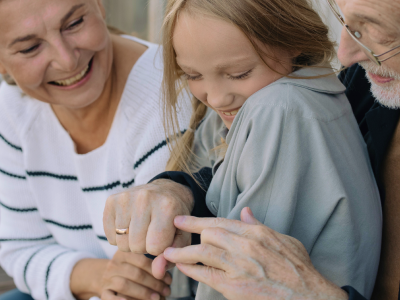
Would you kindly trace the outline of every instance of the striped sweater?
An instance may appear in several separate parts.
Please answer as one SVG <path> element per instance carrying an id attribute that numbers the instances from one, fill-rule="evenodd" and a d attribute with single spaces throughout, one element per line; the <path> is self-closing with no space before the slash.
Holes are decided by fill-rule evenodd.
<path id="1" fill-rule="evenodd" d="M 159 46 L 135 39 L 149 47 L 136 63 L 129 76 L 108 137 L 104 145 L 89 153 L 82 155 L 76 154 L 74 143 L 59 122 L 49 105 L 24 95 L 18 87 L 10 86 L 3 82 L 0 87 L 0 263 L 7 273 L 14 278 L 16 286 L 22 291 L 30 294 L 36 299 L 74 299 L 69 287 L 72 268 L 80 260 L 86 258 L 111 258 L 116 251 L 116 247 L 109 245 L 105 236 L 102 222 L 103 210 L 107 197 L 133 186 L 143 184 L 164 169 L 169 156 L 162 125 L 160 98 L 163 65 Z M 190 101 L 185 102 L 180 111 L 181 131 L 185 130 L 191 115 Z"/>

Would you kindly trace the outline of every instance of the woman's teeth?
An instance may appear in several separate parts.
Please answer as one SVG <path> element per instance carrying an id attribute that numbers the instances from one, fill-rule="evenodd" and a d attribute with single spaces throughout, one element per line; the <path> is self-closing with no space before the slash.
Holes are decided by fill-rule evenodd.
<path id="1" fill-rule="evenodd" d="M 89 64 L 82 72 L 75 76 L 71 78 L 65 80 L 55 81 L 53 82 L 57 85 L 62 86 L 69 86 L 74 84 L 78 82 L 85 76 L 89 69 Z"/>
<path id="2" fill-rule="evenodd" d="M 234 111 L 228 112 L 222 112 L 224 115 L 229 116 L 235 116 L 239 111 L 239 109 Z"/>

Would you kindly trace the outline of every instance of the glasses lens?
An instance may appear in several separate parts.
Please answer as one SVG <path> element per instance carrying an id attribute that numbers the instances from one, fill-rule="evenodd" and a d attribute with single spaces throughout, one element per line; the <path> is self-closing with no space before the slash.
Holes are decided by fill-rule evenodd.
<path id="1" fill-rule="evenodd" d="M 356 43 L 360 46 L 363 51 L 371 61 L 380 66 L 381 64 L 381 63 L 378 58 L 374 55 L 374 52 L 367 47 L 362 43 L 361 43 L 351 30 L 349 29 L 347 25 L 345 25 L 346 30 L 348 33 Z"/>

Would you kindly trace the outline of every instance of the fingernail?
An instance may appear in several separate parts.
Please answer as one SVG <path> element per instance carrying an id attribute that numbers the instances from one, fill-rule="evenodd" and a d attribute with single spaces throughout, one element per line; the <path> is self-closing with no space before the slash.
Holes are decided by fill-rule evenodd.
<path id="1" fill-rule="evenodd" d="M 175 222 L 178 224 L 184 223 L 186 219 L 186 216 L 176 216 L 175 218 Z"/>
<path id="2" fill-rule="evenodd" d="M 169 296 L 171 292 L 171 289 L 169 287 L 165 287 L 167 288 L 164 288 L 163 293 L 164 296 Z"/>
<path id="3" fill-rule="evenodd" d="M 173 253 L 175 249 L 175 248 L 170 247 L 168 248 L 164 251 L 164 256 L 167 257 L 173 254 Z"/>
<path id="4" fill-rule="evenodd" d="M 248 206 L 247 209 L 247 210 L 250 216 L 254 217 L 254 215 L 252 211 Z"/>
<path id="5" fill-rule="evenodd" d="M 153 293 L 150 298 L 152 299 L 150 300 L 160 300 L 160 298 L 161 298 L 159 294 L 155 293 Z"/>

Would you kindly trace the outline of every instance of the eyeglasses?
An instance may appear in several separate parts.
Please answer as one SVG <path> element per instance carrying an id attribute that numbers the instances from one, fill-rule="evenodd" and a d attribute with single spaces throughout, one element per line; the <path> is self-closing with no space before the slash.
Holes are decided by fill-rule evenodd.
<path id="1" fill-rule="evenodd" d="M 332 11 L 335 16 L 339 21 L 345 28 L 348 33 L 358 45 L 360 45 L 363 51 L 368 57 L 371 61 L 375 63 L 376 65 L 381 66 L 382 62 L 383 62 L 395 56 L 400 53 L 400 51 L 399 51 L 384 59 L 380 59 L 380 57 L 390 53 L 395 50 L 400 48 L 400 45 L 386 52 L 379 55 L 376 55 L 375 53 L 362 43 L 359 40 L 362 36 L 359 32 L 355 31 L 356 32 L 352 32 L 349 28 L 340 12 L 339 8 L 335 0 L 327 0 Z"/>

